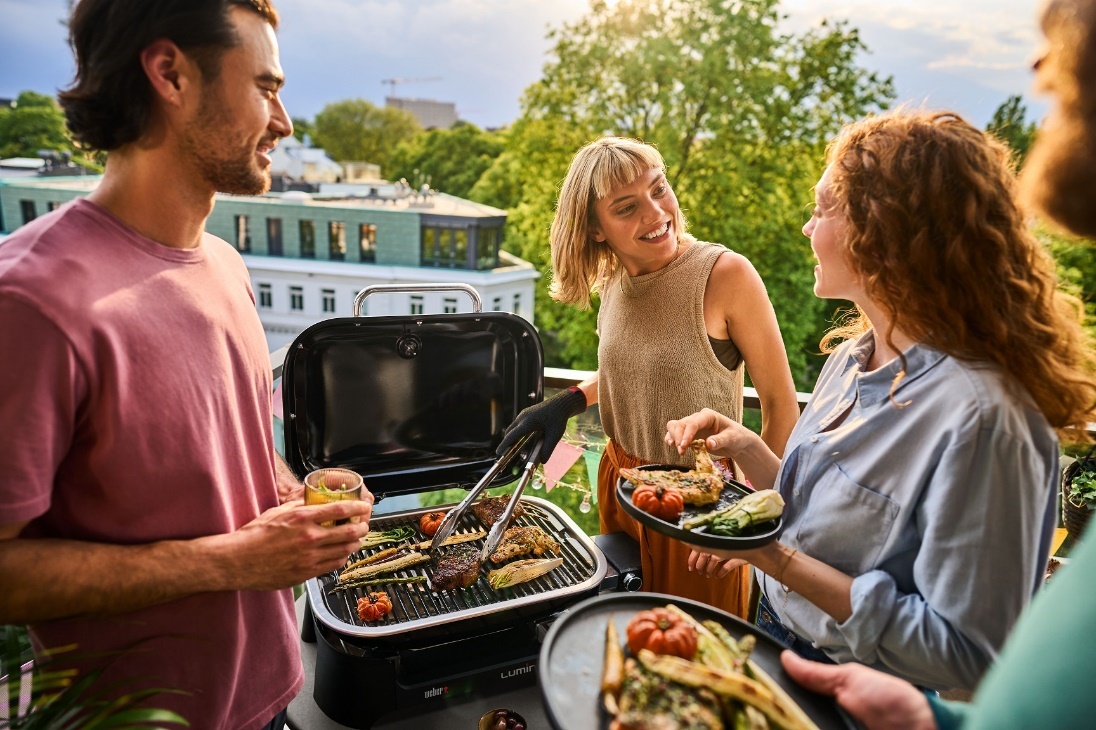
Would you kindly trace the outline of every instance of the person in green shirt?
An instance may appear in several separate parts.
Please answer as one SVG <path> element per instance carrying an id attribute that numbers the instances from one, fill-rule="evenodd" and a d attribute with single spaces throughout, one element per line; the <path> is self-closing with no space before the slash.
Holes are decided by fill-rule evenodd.
<path id="1" fill-rule="evenodd" d="M 948 702 L 926 695 L 907 682 L 858 664 L 834 666 L 808 661 L 787 650 L 781 655 L 784 668 L 792 678 L 811 690 L 834 697 L 838 703 L 869 730 L 949 728 L 1089 728 L 1096 720 L 1096 694 L 1089 685 L 1096 674 L 1096 655 L 1083 638 L 1096 619 L 1096 539 L 1089 539 L 1076 548 L 1069 564 L 1058 570 L 1047 588 L 1039 592 L 1014 629 L 998 659 L 979 686 L 970 704 Z M 1096 193 L 1096 0 L 1050 0 L 1044 6 L 1041 20 L 1047 48 L 1036 63 L 1037 87 L 1057 98 L 1026 163 L 1020 186 L 1024 200 L 1073 233 L 1096 239 L 1096 209 L 1090 204 Z"/>

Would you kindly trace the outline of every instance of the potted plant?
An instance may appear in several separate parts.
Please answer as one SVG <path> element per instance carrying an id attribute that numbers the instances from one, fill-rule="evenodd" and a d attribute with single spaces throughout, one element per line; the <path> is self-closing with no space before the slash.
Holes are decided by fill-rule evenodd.
<path id="1" fill-rule="evenodd" d="M 1096 508 L 1096 459 L 1091 448 L 1086 456 L 1069 465 L 1063 472 L 1062 489 L 1063 521 L 1069 535 L 1075 540 L 1080 539 L 1091 514 Z"/>
<path id="2" fill-rule="evenodd" d="M 160 730 L 190 725 L 175 712 L 143 706 L 143 702 L 156 695 L 171 691 L 155 689 L 140 690 L 117 696 L 107 697 L 95 684 L 101 672 L 94 670 L 79 678 L 70 670 L 54 670 L 48 661 L 35 661 L 26 630 L 21 626 L 0 626 L 0 727 L 15 730 Z M 70 646 L 54 654 L 70 650 Z"/>

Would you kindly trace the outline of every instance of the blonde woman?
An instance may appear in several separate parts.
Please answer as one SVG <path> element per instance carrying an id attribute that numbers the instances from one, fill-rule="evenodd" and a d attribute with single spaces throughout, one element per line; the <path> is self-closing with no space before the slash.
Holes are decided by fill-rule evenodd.
<path id="1" fill-rule="evenodd" d="M 561 190 L 551 233 L 553 276 L 550 293 L 555 300 L 587 309 L 593 292 L 600 294 L 598 368 L 595 376 L 555 397 L 522 412 L 508 431 L 500 452 L 525 433 L 542 432 L 545 442 L 542 453 L 546 459 L 562 436 L 567 420 L 596 402 L 609 440 L 597 479 L 601 532 L 625 531 L 640 543 L 645 590 L 693 598 L 742 616 L 747 613 L 748 573 L 740 569 L 725 582 L 708 580 L 687 571 L 688 549 L 645 528 L 620 511 L 614 494 L 619 469 L 646 463 L 692 464 L 692 459 L 662 442 L 666 421 L 715 402 L 736 421 L 741 417 L 744 365 L 761 399 L 763 422 L 761 437 L 774 452 L 780 453 L 798 416 L 796 396 L 776 318 L 760 277 L 748 260 L 720 245 L 700 242 L 687 233 L 685 220 L 666 177 L 663 159 L 654 147 L 629 138 L 607 137 L 588 144 L 575 155 Z"/>

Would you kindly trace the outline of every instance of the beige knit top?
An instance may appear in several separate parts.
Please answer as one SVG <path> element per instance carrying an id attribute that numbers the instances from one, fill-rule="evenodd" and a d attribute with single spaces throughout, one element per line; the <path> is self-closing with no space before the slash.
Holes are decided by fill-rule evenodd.
<path id="1" fill-rule="evenodd" d="M 703 315 L 703 302 L 707 279 L 719 255 L 728 249 L 721 245 L 695 241 L 667 266 L 658 271 L 632 278 L 622 270 L 600 287 L 601 304 L 598 319 L 599 344 L 598 353 L 598 394 L 600 415 L 606 434 L 628 453 L 650 462 L 693 465 L 690 451 L 683 457 L 664 443 L 665 423 L 708 407 L 741 421 L 743 377 L 742 363 L 732 371 L 720 363 L 709 342 Z"/>

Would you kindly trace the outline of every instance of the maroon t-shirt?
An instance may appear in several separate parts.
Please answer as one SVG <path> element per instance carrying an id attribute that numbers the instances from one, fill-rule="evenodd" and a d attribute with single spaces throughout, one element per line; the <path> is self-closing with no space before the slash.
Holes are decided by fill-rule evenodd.
<path id="1" fill-rule="evenodd" d="M 143 237 L 91 202 L 78 200 L 25 226 L 0 245 L 0 426 L 0 525 L 30 521 L 22 537 L 49 537 L 126 545 L 229 533 L 279 503 L 275 480 L 269 356 L 243 260 L 227 243 L 206 233 L 198 249 L 175 250 Z M 236 730 L 262 727 L 295 696 L 303 682 L 291 590 L 207 593 L 117 616 L 60 620 L 31 627 L 37 643 L 46 648 L 77 644 L 79 654 L 115 652 L 102 660 L 107 680 L 139 680 L 136 686 L 178 689 L 189 694 L 156 696 L 151 704 L 180 711 L 194 728 Z"/>

